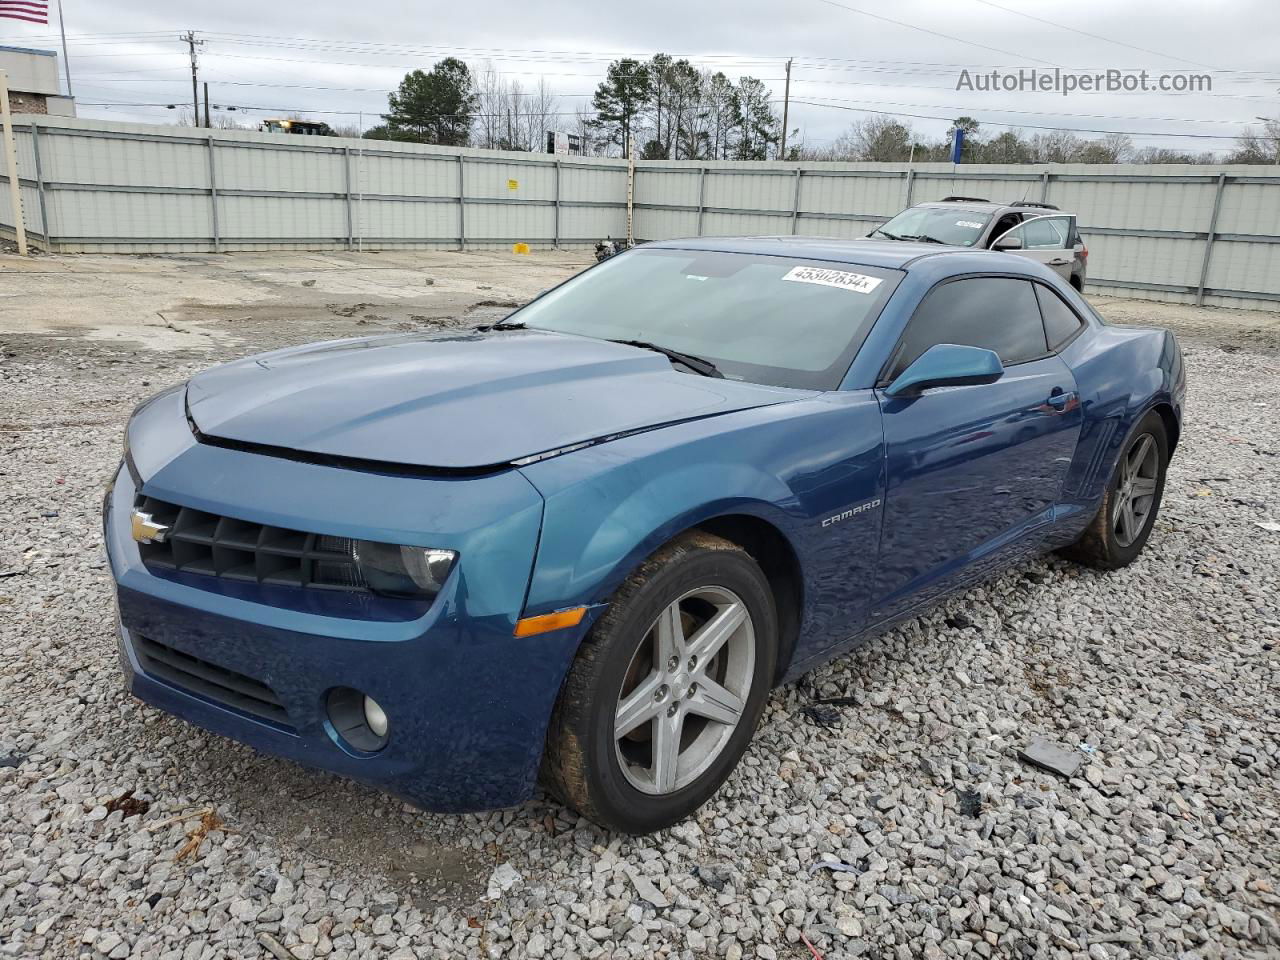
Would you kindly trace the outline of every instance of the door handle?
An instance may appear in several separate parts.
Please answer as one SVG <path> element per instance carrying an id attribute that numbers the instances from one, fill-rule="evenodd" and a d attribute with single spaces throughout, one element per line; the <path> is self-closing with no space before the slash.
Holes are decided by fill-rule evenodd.
<path id="1" fill-rule="evenodd" d="M 1059 411 L 1065 411 L 1076 396 L 1075 392 L 1062 392 L 1059 388 L 1055 388 L 1055 390 L 1047 399 L 1048 405 Z"/>
<path id="2" fill-rule="evenodd" d="M 1047 265 L 1055 266 L 1066 265 L 1072 262 L 1072 261 L 1063 258 L 1053 259 L 1054 260 L 1047 261 Z"/>

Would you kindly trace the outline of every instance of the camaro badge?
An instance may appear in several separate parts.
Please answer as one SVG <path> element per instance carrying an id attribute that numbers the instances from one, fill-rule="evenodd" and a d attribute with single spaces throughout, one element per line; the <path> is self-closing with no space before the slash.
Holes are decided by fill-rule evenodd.
<path id="1" fill-rule="evenodd" d="M 143 543 L 164 542 L 170 528 L 166 525 L 155 522 L 150 514 L 134 508 L 131 517 L 131 528 L 133 540 Z"/>
<path id="2" fill-rule="evenodd" d="M 878 498 L 845 511 L 837 515 L 824 519 L 820 525 L 824 528 L 848 519 L 859 514 L 866 512 L 880 506 L 881 500 Z"/>

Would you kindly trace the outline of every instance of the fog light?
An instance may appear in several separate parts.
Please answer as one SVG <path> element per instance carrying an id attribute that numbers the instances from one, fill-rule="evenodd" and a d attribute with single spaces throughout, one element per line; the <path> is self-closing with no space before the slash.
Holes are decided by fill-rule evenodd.
<path id="1" fill-rule="evenodd" d="M 363 706 L 364 716 L 369 728 L 376 737 L 381 738 L 386 736 L 388 725 L 387 717 L 378 703 L 366 695 L 363 700 Z"/>
<path id="2" fill-rule="evenodd" d="M 340 745 L 347 749 L 364 754 L 375 753 L 387 744 L 389 724 L 387 716 L 379 704 L 361 691 L 348 687 L 339 687 L 329 690 L 326 699 L 326 707 L 332 734 Z"/>

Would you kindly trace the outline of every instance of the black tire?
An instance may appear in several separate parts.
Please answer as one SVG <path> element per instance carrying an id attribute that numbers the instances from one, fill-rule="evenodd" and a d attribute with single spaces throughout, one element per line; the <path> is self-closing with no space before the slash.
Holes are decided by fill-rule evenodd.
<path id="1" fill-rule="evenodd" d="M 1138 556 L 1148 540 L 1161 504 L 1169 456 L 1167 433 L 1163 419 L 1153 410 L 1144 417 L 1126 440 L 1103 496 L 1098 512 L 1076 542 L 1060 551 L 1067 558 L 1087 566 L 1107 570 L 1114 570 L 1126 566 Z M 1118 529 L 1114 514 L 1119 500 L 1124 499 L 1121 487 L 1126 461 L 1137 452 L 1144 437 L 1150 437 L 1156 449 L 1155 489 L 1148 509 L 1135 536 L 1129 542 L 1123 530 Z"/>
<path id="2" fill-rule="evenodd" d="M 543 784 L 569 807 L 607 828 L 631 834 L 647 833 L 676 823 L 700 807 L 724 782 L 747 748 L 765 706 L 775 673 L 777 654 L 777 618 L 769 585 L 761 570 L 745 551 L 727 540 L 695 530 L 668 543 L 640 565 L 616 591 L 607 610 L 583 642 L 572 665 L 551 718 L 542 773 Z M 647 793 L 636 787 L 622 768 L 621 749 L 615 740 L 615 714 L 638 657 L 649 643 L 658 617 L 686 594 L 701 589 L 730 591 L 746 607 L 754 637 L 749 653 L 741 654 L 742 662 L 754 662 L 747 692 L 739 720 L 701 774 L 688 783 L 669 793 Z M 649 677 L 660 671 L 655 663 Z"/>

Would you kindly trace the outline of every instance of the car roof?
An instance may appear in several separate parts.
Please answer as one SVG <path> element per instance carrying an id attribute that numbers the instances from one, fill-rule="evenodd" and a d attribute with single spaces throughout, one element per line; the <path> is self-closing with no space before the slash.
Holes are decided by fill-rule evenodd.
<path id="1" fill-rule="evenodd" d="M 967 209 L 993 213 L 999 211 L 1015 211 L 1034 215 L 1075 216 L 1070 212 L 1031 201 L 1013 202 L 969 201 L 963 200 L 941 201 L 923 201 L 912 206 L 936 209 Z"/>
<path id="2" fill-rule="evenodd" d="M 864 239 L 788 236 L 712 237 L 666 240 L 643 244 L 639 249 L 678 249 L 803 258 L 901 270 L 910 263 L 923 257 L 943 256 L 970 251 L 962 247 L 946 247 L 933 244 L 904 241 L 880 241 Z"/>

